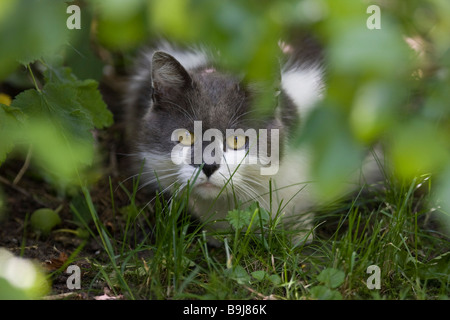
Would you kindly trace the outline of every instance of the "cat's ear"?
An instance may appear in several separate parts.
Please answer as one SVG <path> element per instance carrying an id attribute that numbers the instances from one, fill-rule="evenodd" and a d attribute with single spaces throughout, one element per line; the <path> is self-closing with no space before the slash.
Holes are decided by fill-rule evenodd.
<path id="1" fill-rule="evenodd" d="M 162 51 L 156 51 L 152 57 L 152 82 L 156 97 L 166 94 L 170 94 L 176 92 L 180 92 L 191 87 L 192 85 L 192 80 L 185 68 L 172 56 Z"/>

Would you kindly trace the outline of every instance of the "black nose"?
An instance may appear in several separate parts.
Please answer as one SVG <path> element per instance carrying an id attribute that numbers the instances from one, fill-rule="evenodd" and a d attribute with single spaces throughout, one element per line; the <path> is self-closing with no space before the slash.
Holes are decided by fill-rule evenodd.
<path id="1" fill-rule="evenodd" d="M 219 165 L 217 164 L 206 164 L 205 162 L 202 169 L 205 174 L 208 178 L 219 168 Z"/>

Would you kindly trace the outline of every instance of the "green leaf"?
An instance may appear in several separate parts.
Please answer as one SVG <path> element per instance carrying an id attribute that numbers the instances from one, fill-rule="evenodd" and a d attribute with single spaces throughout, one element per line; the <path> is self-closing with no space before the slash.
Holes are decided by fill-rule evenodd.
<path id="1" fill-rule="evenodd" d="M 113 117 L 111 112 L 107 108 L 98 89 L 98 82 L 91 79 L 81 81 L 73 74 L 71 69 L 66 67 L 58 67 L 48 66 L 48 69 L 43 73 L 47 82 L 51 82 L 69 85 L 77 94 L 76 100 L 80 105 L 83 111 L 88 114 L 94 126 L 99 129 L 109 126 L 113 123 Z"/>
<path id="2" fill-rule="evenodd" d="M 24 119 L 24 115 L 19 109 L 0 104 L 0 162 L 0 166 L 5 160 L 7 154 L 11 151 L 15 144 L 16 138 L 16 132 L 22 127 Z"/>
<path id="3" fill-rule="evenodd" d="M 275 274 L 269 276 L 269 280 L 275 285 L 279 285 L 280 284 L 282 280 L 281 277 Z"/>
<path id="4" fill-rule="evenodd" d="M 311 170 L 312 179 L 318 183 L 311 184 L 313 192 L 317 195 L 321 197 L 323 202 L 334 200 L 344 194 L 347 190 L 350 175 L 354 174 L 360 167 L 361 161 L 363 157 L 362 148 L 353 137 L 348 125 L 345 113 L 340 109 L 341 105 L 336 105 L 334 101 L 326 101 L 323 107 L 319 107 L 312 111 L 308 120 L 299 133 L 298 143 L 305 143 L 310 149 L 312 159 Z"/>
<path id="5" fill-rule="evenodd" d="M 337 269 L 331 268 L 327 268 L 322 271 L 317 278 L 317 280 L 326 285 L 327 287 L 332 288 L 336 288 L 343 284 L 343 283 L 345 279 L 345 273 L 342 271 Z"/>
<path id="6" fill-rule="evenodd" d="M 0 50 L 0 73 L 16 60 L 25 65 L 43 57 L 53 54 L 68 42 L 70 33 L 66 25 L 66 20 L 68 16 L 66 12 L 67 5 L 61 1 L 45 0 L 20 0 L 13 3 L 7 8 L 8 14 L 3 17 L 3 21 L 0 21 L 0 39 L 2 39 L 2 50 Z"/>
<path id="7" fill-rule="evenodd" d="M 231 273 L 231 278 L 236 281 L 240 284 L 247 284 L 249 283 L 251 279 L 247 272 L 243 267 L 238 265 L 234 268 L 233 269 Z"/>
<path id="8" fill-rule="evenodd" d="M 435 173 L 440 172 L 445 165 L 449 162 L 450 154 L 447 148 L 449 140 L 447 129 L 437 127 L 434 122 L 427 121 L 422 119 L 415 119 L 412 121 L 405 121 L 397 126 L 393 132 L 389 153 L 395 168 L 398 175 L 405 178 L 411 178 L 424 173 Z"/>
<path id="9" fill-rule="evenodd" d="M 252 277 L 254 277 L 256 280 L 261 281 L 265 278 L 266 274 L 267 273 L 263 270 L 257 270 L 259 271 L 255 271 L 251 273 Z"/>
<path id="10" fill-rule="evenodd" d="M 450 280 L 450 251 L 440 255 L 434 258 L 425 264 L 419 264 L 419 271 L 421 278 L 430 279 L 437 279 L 441 278 Z"/>
<path id="11" fill-rule="evenodd" d="M 103 128 L 112 124 L 113 120 L 112 114 L 107 108 L 98 89 L 98 83 L 93 80 L 78 80 L 69 68 L 58 67 L 44 64 L 47 68 L 44 73 L 45 85 L 41 90 L 30 89 L 19 94 L 11 104 L 27 116 L 28 120 L 20 132 L 15 131 L 32 145 L 36 161 L 44 169 L 46 174 L 53 180 L 63 186 L 69 183 L 81 183 L 82 171 L 86 166 L 91 164 L 93 159 L 93 142 L 92 129 L 97 128 Z M 12 147 L 7 145 L 5 149 Z"/>
<path id="12" fill-rule="evenodd" d="M 39 299 L 50 292 L 50 283 L 47 277 L 38 265 L 31 260 L 14 256 L 11 252 L 4 248 L 0 248 L 0 300 L 7 299 L 7 300 L 16 299 Z"/>
<path id="13" fill-rule="evenodd" d="M 342 295 L 337 291 L 329 288 L 325 286 L 315 286 L 310 291 L 313 297 L 320 300 L 342 300 Z"/>
<path id="14" fill-rule="evenodd" d="M 244 211 L 236 209 L 235 210 L 229 211 L 226 219 L 227 219 L 230 224 L 235 230 L 239 230 L 246 226 L 250 225 L 251 213 L 248 211 Z"/>
<path id="15" fill-rule="evenodd" d="M 270 219 L 270 215 L 266 209 L 259 207 L 257 202 L 255 202 L 249 207 L 248 207 L 247 211 L 251 212 L 251 215 L 255 214 L 255 211 L 258 210 L 254 218 L 253 225 L 255 227 L 259 229 L 260 225 L 266 226 L 268 222 Z"/>
<path id="16" fill-rule="evenodd" d="M 83 143 L 93 140 L 90 131 L 93 127 L 92 121 L 90 115 L 83 110 L 83 106 L 77 101 L 77 92 L 72 86 L 67 84 L 47 83 L 40 93 L 33 89 L 27 90 L 19 94 L 12 102 L 12 106 L 17 107 L 29 117 L 29 123 L 34 123 L 40 119 L 48 124 L 51 123 L 51 126 L 63 136 L 69 136 L 68 144 L 72 138 Z M 90 159 L 86 159 L 85 163 L 90 163 Z"/>
<path id="17" fill-rule="evenodd" d="M 94 80 L 89 79 L 82 81 L 78 81 L 75 83 L 78 95 L 76 100 L 82 105 L 85 112 L 88 112 L 92 120 L 94 126 L 99 129 L 110 126 L 113 122 L 113 117 L 111 112 L 107 108 L 98 89 L 98 83 Z"/>
<path id="18" fill-rule="evenodd" d="M 77 99 L 77 90 L 67 84 L 47 83 L 40 92 L 33 89 L 27 90 L 18 95 L 12 102 L 12 106 L 20 109 L 28 118 L 21 132 L 16 132 L 32 145 L 34 158 L 37 162 L 54 181 L 58 181 L 62 186 L 71 183 L 80 182 L 80 174 L 83 167 L 92 163 L 93 157 L 93 139 L 92 134 L 93 124 L 89 114 L 84 111 L 82 106 Z"/>

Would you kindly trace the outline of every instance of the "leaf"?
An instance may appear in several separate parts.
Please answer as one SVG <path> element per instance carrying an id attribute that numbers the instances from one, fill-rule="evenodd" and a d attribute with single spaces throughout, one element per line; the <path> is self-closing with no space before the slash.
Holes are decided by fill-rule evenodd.
<path id="1" fill-rule="evenodd" d="M 249 283 L 251 279 L 247 272 L 243 267 L 238 265 L 232 270 L 231 274 L 231 278 L 238 282 L 240 284 L 247 284 Z"/>
<path id="2" fill-rule="evenodd" d="M 450 252 L 446 252 L 434 258 L 425 264 L 419 264 L 419 273 L 421 276 L 421 278 L 430 279 L 450 279 Z"/>
<path id="3" fill-rule="evenodd" d="M 63 186 L 69 183 L 80 182 L 81 172 L 84 167 L 91 164 L 93 159 L 93 142 L 92 129 L 97 128 L 103 128 L 112 124 L 113 120 L 112 114 L 107 108 L 98 89 L 98 83 L 93 80 L 78 80 L 69 68 L 44 64 L 47 68 L 44 72 L 45 86 L 39 91 L 32 89 L 20 93 L 12 102 L 12 106 L 21 110 L 29 120 L 19 134 L 32 144 L 37 163 L 41 165 L 54 181 Z"/>
<path id="4" fill-rule="evenodd" d="M 251 218 L 254 219 L 253 224 L 254 227 L 258 228 L 262 225 L 263 226 L 267 225 L 268 221 L 270 220 L 270 216 L 268 212 L 263 208 L 259 207 L 257 202 L 255 202 L 249 207 L 248 207 L 247 211 L 250 211 L 252 216 L 255 214 L 255 211 L 258 210 L 254 218 L 253 217 Z"/>
<path id="5" fill-rule="evenodd" d="M 269 280 L 275 285 L 279 285 L 281 282 L 281 277 L 275 274 L 274 274 L 270 276 L 269 275 Z"/>
<path id="6" fill-rule="evenodd" d="M 23 113 L 19 109 L 10 107 L 0 103 L 0 160 L 0 166 L 5 160 L 7 154 L 11 151 L 14 146 L 16 138 L 15 132 L 19 130 L 22 126 L 24 118 Z"/>
<path id="7" fill-rule="evenodd" d="M 95 80 L 87 79 L 89 80 L 79 81 L 75 82 L 77 90 L 77 99 L 79 103 L 83 106 L 84 111 L 88 112 L 90 116 L 95 127 L 99 129 L 110 126 L 113 122 L 112 114 L 107 108 L 98 89 L 98 84 Z"/>
<path id="8" fill-rule="evenodd" d="M 67 5 L 61 1 L 45 0 L 35 1 L 37 0 L 17 0 L 7 9 L 8 13 L 1 22 L 0 35 L 0 39 L 2 39 L 2 50 L 0 50 L 0 76 L 4 70 L 11 71 L 8 66 L 17 61 L 25 65 L 43 57 L 53 54 L 64 45 L 68 42 L 70 33 L 66 26 L 66 22 L 67 16 L 66 11 Z"/>
<path id="9" fill-rule="evenodd" d="M 310 291 L 313 297 L 320 300 L 342 300 L 342 295 L 337 291 L 329 288 L 325 286 L 315 286 Z"/>
<path id="10" fill-rule="evenodd" d="M 84 111 L 82 106 L 77 100 L 77 90 L 66 84 L 47 83 L 40 92 L 33 89 L 27 90 L 19 94 L 12 102 L 12 106 L 18 108 L 27 116 L 27 120 L 19 134 L 32 145 L 36 161 L 56 181 L 64 185 L 75 182 L 79 177 L 82 167 L 91 164 L 93 157 L 93 139 L 92 134 L 93 124 L 89 114 Z"/>
<path id="11" fill-rule="evenodd" d="M 81 105 L 82 109 L 91 119 L 94 126 L 99 129 L 109 126 L 113 123 L 113 117 L 111 112 L 107 108 L 98 89 L 98 82 L 91 79 L 81 81 L 73 74 L 70 68 L 64 67 L 57 67 L 49 66 L 47 70 L 44 73 L 46 81 L 62 84 L 65 84 L 71 87 L 75 90 L 77 95 L 76 100 Z"/>
<path id="12" fill-rule="evenodd" d="M 239 230 L 246 226 L 250 225 L 251 213 L 249 212 L 236 209 L 233 210 L 228 212 L 228 214 L 226 218 L 230 224 L 235 230 Z"/>
<path id="13" fill-rule="evenodd" d="M 332 288 L 336 288 L 343 284 L 343 283 L 345 279 L 345 274 L 343 271 L 336 269 L 332 268 L 328 268 L 326 269 L 325 269 L 318 275 L 317 280 L 326 285 L 327 287 Z"/>
<path id="14" fill-rule="evenodd" d="M 63 264 L 66 264 L 69 257 L 69 255 L 64 252 L 60 252 L 59 256 L 56 258 L 52 258 L 48 260 L 45 261 L 44 267 L 49 271 L 54 271 L 59 269 L 65 265 Z"/>
<path id="15" fill-rule="evenodd" d="M 124 298 L 123 295 L 112 295 L 111 291 L 106 287 L 104 287 L 104 294 L 100 296 L 94 296 L 94 299 L 97 300 L 120 300 Z"/>
<path id="16" fill-rule="evenodd" d="M 257 270 L 259 271 L 255 271 L 251 273 L 252 277 L 254 277 L 256 280 L 261 281 L 265 278 L 266 274 L 267 273 L 263 270 Z"/>
<path id="17" fill-rule="evenodd" d="M 304 127 L 298 133 L 297 143 L 301 144 L 305 143 L 308 148 L 311 148 L 311 171 L 312 179 L 318 183 L 311 184 L 313 191 L 316 195 L 321 197 L 323 202 L 334 200 L 344 194 L 347 190 L 349 176 L 357 171 L 360 166 L 362 158 L 362 147 L 357 143 L 348 127 L 346 116 L 342 110 L 340 105 L 335 105 L 335 101 L 324 101 L 323 107 L 314 109 L 311 113 Z"/>

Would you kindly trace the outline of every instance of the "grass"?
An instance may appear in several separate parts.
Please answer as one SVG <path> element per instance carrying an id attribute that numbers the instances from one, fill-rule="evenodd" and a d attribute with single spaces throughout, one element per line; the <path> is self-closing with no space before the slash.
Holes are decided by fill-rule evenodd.
<path id="1" fill-rule="evenodd" d="M 263 219 L 263 211 L 255 204 L 250 210 L 240 212 L 250 218 L 240 220 L 236 216 L 231 231 L 217 235 L 222 245 L 218 248 L 210 248 L 207 243 L 207 238 L 200 225 L 191 219 L 186 209 L 189 197 L 189 188 L 169 200 L 157 195 L 153 208 L 135 202 L 138 180 L 131 191 L 124 189 L 128 194 L 130 205 L 125 208 L 114 208 L 117 217 L 114 235 L 100 220 L 87 189 L 83 190 L 92 224 L 74 207 L 72 209 L 103 248 L 104 254 L 90 261 L 91 271 L 96 275 L 81 286 L 93 290 L 95 282 L 101 281 L 107 284 L 115 295 L 122 295 L 128 299 L 449 299 L 449 245 L 448 238 L 429 228 L 430 211 L 428 207 L 428 193 L 420 190 L 431 187 L 431 178 L 424 176 L 408 183 L 387 183 L 385 192 L 377 191 L 370 196 L 357 196 L 349 203 L 318 213 L 316 217 L 315 241 L 307 245 L 294 245 L 290 243 L 288 232 L 279 227 L 277 219 Z M 374 265 L 380 268 L 380 289 L 369 289 L 366 282 L 371 275 L 367 268 Z M 114 193 L 111 185 L 111 202 L 114 207 Z"/>

